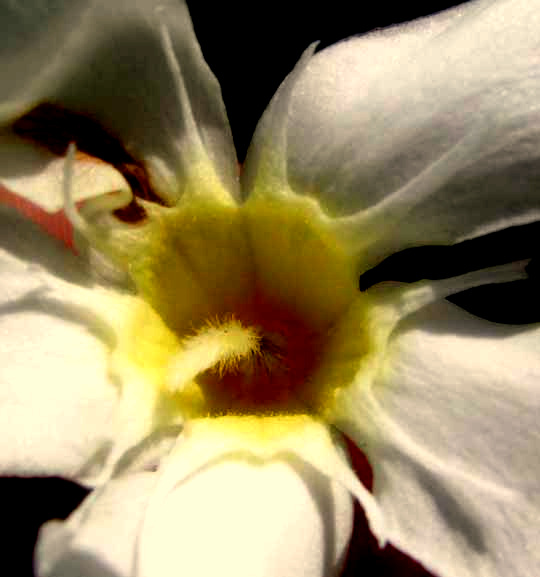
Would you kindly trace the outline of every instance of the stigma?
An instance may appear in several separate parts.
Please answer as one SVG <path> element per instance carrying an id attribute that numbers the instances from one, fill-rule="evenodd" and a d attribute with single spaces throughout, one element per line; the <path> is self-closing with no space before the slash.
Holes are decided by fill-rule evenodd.
<path id="1" fill-rule="evenodd" d="M 170 391 L 180 396 L 195 382 L 200 390 L 209 413 L 216 415 L 235 414 L 304 413 L 307 407 L 314 407 L 318 402 L 318 393 L 312 386 L 311 377 L 322 355 L 326 333 L 318 330 L 286 307 L 259 294 L 240 303 L 233 313 L 207 321 L 196 331 L 182 340 L 178 354 L 172 359 L 167 377 L 167 385 Z"/>

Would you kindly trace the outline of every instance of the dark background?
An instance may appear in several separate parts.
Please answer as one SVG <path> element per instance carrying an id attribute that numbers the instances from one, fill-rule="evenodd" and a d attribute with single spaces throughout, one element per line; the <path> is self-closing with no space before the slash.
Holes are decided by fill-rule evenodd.
<path id="1" fill-rule="evenodd" d="M 220 81 L 240 161 L 242 161 L 257 121 L 281 81 L 294 66 L 303 51 L 312 41 L 320 40 L 323 46 L 358 33 L 423 16 L 457 4 L 453 2 L 405 2 L 402 6 L 393 2 L 370 2 L 334 0 L 318 5 L 314 2 L 262 2 L 253 0 L 244 2 L 211 2 L 204 0 L 192 0 L 189 4 L 195 28 L 206 59 Z M 66 517 L 87 493 L 80 487 L 59 479 L 0 479 L 0 495 L 4 523 L 3 566 L 12 568 L 10 573 L 26 577 L 32 575 L 32 551 L 39 526 L 48 519 Z M 513 230 L 462 246 L 453 248 L 427 247 L 406 251 L 385 263 L 361 279 L 362 290 L 377 281 L 387 279 L 408 281 L 457 274 L 466 270 L 533 256 L 532 251 L 540 231 L 537 225 Z M 471 291 L 456 296 L 455 301 L 480 316 L 500 322 L 519 323 L 540 321 L 538 281 L 533 280 Z M 382 554 L 376 552 L 373 542 L 369 540 L 359 511 L 354 551 L 346 572 L 348 577 L 355 575 L 386 577 L 408 577 L 426 575 L 421 568 L 395 550 L 390 549 Z M 444 270 L 439 268 L 442 261 L 446 264 Z"/>

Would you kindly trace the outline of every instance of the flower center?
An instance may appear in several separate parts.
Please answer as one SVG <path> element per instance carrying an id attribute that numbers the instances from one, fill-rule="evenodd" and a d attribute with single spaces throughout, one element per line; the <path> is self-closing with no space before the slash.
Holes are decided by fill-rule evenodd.
<path id="1" fill-rule="evenodd" d="M 337 241 L 319 208 L 306 199 L 275 202 L 255 199 L 240 205 L 193 196 L 188 201 L 171 208 L 148 207 L 148 221 L 136 228 L 112 230 L 109 254 L 127 265 L 140 295 L 132 305 L 117 348 L 116 359 L 122 358 L 145 374 L 145 380 L 154 384 L 155 390 L 165 394 L 161 401 L 189 418 L 224 415 L 323 414 L 336 388 L 347 384 L 355 372 L 357 362 L 370 346 L 365 337 L 359 338 L 359 323 L 349 328 L 342 324 L 358 294 L 355 261 Z"/>
<path id="2" fill-rule="evenodd" d="M 240 306 L 228 317 L 209 322 L 194 334 L 183 341 L 183 348 L 171 364 L 170 383 L 179 393 L 192 377 L 196 379 L 204 397 L 209 411 L 214 414 L 245 413 L 303 412 L 319 404 L 320 391 L 311 386 L 311 376 L 320 360 L 324 344 L 324 337 L 291 310 L 257 296 Z"/>

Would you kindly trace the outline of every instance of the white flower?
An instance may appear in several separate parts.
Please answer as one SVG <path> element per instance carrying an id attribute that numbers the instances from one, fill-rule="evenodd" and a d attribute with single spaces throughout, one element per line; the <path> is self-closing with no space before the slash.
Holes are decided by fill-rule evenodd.
<path id="1" fill-rule="evenodd" d="M 8 3 L 2 8 L 1 169 L 2 181 L 9 191 L 52 213 L 63 207 L 75 230 L 79 256 L 72 255 L 8 208 L 2 208 L 2 437 L 2 467 L 5 474 L 63 476 L 96 488 L 67 522 L 50 522 L 42 529 L 37 558 L 40 575 L 188 576 L 327 576 L 339 573 L 352 528 L 352 497 L 359 499 L 378 543 L 392 542 L 442 577 L 532 576 L 540 566 L 537 538 L 540 525 L 539 326 L 522 329 L 484 322 L 445 302 L 444 297 L 474 286 L 525 278 L 524 263 L 512 263 L 443 280 L 376 286 L 361 294 L 357 276 L 403 248 L 427 244 L 451 244 L 510 226 L 539 220 L 540 1 L 477 1 L 425 20 L 343 42 L 316 54 L 311 46 L 277 92 L 257 128 L 240 182 L 230 133 L 218 85 L 202 58 L 185 5 L 181 1 L 97 0 L 92 2 Z M 345 433 L 366 453 L 374 471 L 373 494 L 364 487 L 350 468 L 341 434 Z"/>

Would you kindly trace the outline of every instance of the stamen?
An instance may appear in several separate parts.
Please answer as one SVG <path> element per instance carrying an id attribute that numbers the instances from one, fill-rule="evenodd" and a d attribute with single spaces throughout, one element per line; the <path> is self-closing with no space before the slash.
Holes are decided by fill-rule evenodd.
<path id="1" fill-rule="evenodd" d="M 232 319 L 226 322 L 218 324 L 210 323 L 192 337 L 184 341 L 184 345 L 181 351 L 170 364 L 167 386 L 171 392 L 179 392 L 198 375 L 210 369 L 215 368 L 222 375 L 227 372 L 233 372 L 238 369 L 240 363 L 259 353 L 261 336 L 254 328 L 243 326 L 238 320 Z"/>

